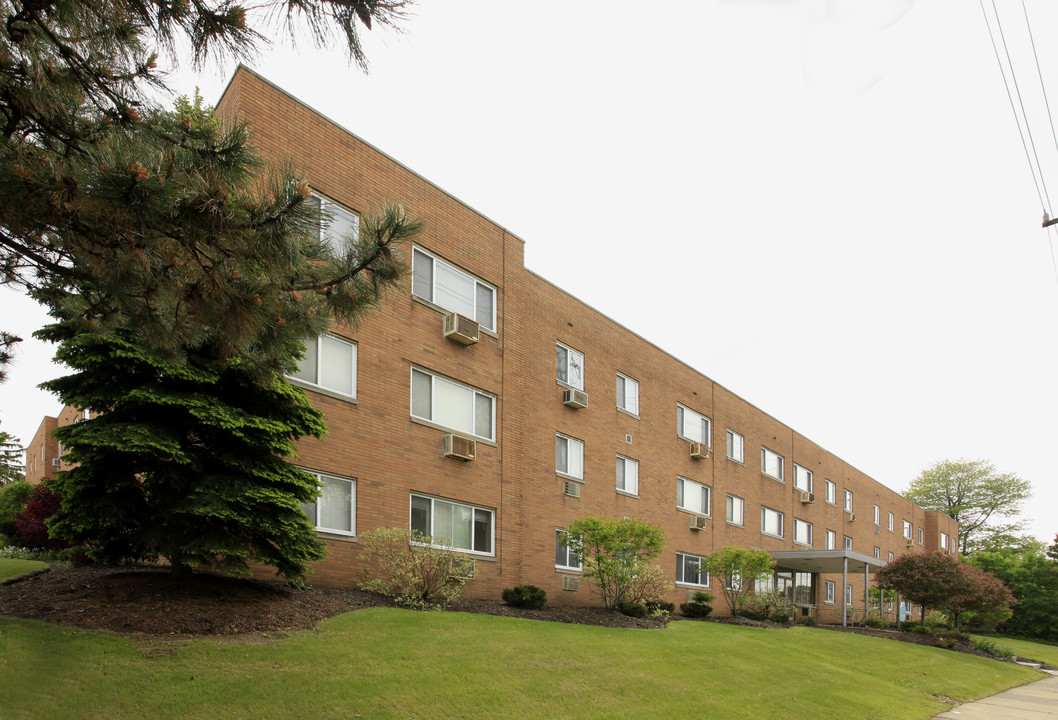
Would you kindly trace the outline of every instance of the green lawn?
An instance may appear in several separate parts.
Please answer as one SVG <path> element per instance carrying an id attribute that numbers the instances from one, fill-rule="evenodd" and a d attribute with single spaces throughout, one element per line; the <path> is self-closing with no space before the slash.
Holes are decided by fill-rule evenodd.
<path id="1" fill-rule="evenodd" d="M 78 631 L 10 617 L 0 617 L 0 716 L 6 720 L 26 718 L 372 718 L 578 718 L 822 718 L 928 718 L 946 709 L 935 695 L 968 701 L 1040 678 L 1038 673 L 1022 667 L 938 649 L 818 629 L 769 630 L 681 620 L 660 631 L 610 629 L 456 613 L 420 613 L 384 607 L 349 613 L 326 622 L 319 628 L 253 643 L 211 639 L 173 640 L 173 654 L 143 653 L 134 642 L 102 633 Z"/>
<path id="2" fill-rule="evenodd" d="M 974 636 L 978 637 L 985 637 L 994 642 L 1000 649 L 1008 649 L 1022 659 L 1039 661 L 1058 668 L 1058 645 L 1033 642 L 1028 640 L 1009 638 L 1001 636 Z"/>
<path id="3" fill-rule="evenodd" d="M 48 563 L 32 560 L 0 559 L 0 581 L 42 569 L 48 566 Z"/>

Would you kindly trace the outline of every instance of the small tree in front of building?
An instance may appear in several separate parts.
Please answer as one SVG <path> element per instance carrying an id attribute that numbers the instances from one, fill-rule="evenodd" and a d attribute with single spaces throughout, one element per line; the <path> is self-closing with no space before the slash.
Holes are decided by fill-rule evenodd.
<path id="1" fill-rule="evenodd" d="M 622 519 L 599 517 L 586 517 L 574 521 L 566 527 L 567 544 L 579 557 L 583 570 L 583 576 L 594 583 L 607 609 L 614 609 L 618 604 L 627 600 L 629 592 L 634 588 L 637 577 L 648 570 L 650 561 L 660 555 L 664 545 L 664 532 L 659 528 L 639 519 Z"/>
<path id="2" fill-rule="evenodd" d="M 725 546 L 703 559 L 701 570 L 721 582 L 725 599 L 733 616 L 738 616 L 748 593 L 755 580 L 766 578 L 774 571 L 775 563 L 770 554 L 764 550 L 744 548 L 737 546 Z"/>
<path id="3" fill-rule="evenodd" d="M 22 461 L 24 449 L 18 439 L 4 431 L 0 431 L 0 486 L 13 482 L 23 480 L 25 476 L 25 467 Z"/>

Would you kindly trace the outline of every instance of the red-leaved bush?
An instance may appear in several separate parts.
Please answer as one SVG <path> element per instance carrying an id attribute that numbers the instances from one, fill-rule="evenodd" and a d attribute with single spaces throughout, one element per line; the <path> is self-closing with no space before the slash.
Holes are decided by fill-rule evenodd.
<path id="1" fill-rule="evenodd" d="M 45 522 L 60 509 L 62 499 L 60 495 L 44 485 L 38 485 L 29 496 L 24 510 L 16 516 L 15 529 L 16 535 L 26 547 L 50 550 L 59 550 L 70 546 L 69 542 L 65 539 L 50 537 Z"/>

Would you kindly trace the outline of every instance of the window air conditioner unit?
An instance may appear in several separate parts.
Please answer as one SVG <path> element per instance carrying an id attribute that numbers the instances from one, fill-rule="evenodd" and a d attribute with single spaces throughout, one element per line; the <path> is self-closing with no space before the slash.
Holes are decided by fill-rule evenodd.
<path id="1" fill-rule="evenodd" d="M 814 504 L 814 493 L 806 491 L 802 491 L 800 494 L 800 499 L 801 503 L 806 504 Z"/>
<path id="2" fill-rule="evenodd" d="M 855 522 L 856 518 L 855 514 L 850 512 L 846 513 L 846 520 L 850 523 Z"/>
<path id="3" fill-rule="evenodd" d="M 690 457 L 696 459 L 709 459 L 709 447 L 704 443 L 690 443 Z"/>
<path id="4" fill-rule="evenodd" d="M 689 518 L 689 528 L 696 531 L 705 530 L 707 525 L 707 518 L 695 515 L 694 515 Z"/>
<path id="5" fill-rule="evenodd" d="M 914 546 L 914 540 L 911 538 L 905 538 L 906 546 L 910 548 Z"/>
<path id="6" fill-rule="evenodd" d="M 468 461 L 474 460 L 476 456 L 476 441 L 453 434 L 448 434 L 443 437 L 443 456 Z"/>
<path id="7" fill-rule="evenodd" d="M 452 313 L 444 316 L 444 336 L 449 339 L 464 345 L 471 345 L 477 343 L 479 338 L 479 327 L 478 323 L 457 313 Z"/>
<path id="8" fill-rule="evenodd" d="M 474 579 L 476 568 L 476 561 L 472 560 L 468 563 L 459 563 L 458 568 L 454 562 L 449 569 L 449 577 L 460 579 Z"/>
<path id="9" fill-rule="evenodd" d="M 568 407 L 576 409 L 584 408 L 588 406 L 588 394 L 582 391 L 573 389 L 564 390 L 563 397 L 563 403 Z"/>
<path id="10" fill-rule="evenodd" d="M 53 467 L 60 467 L 62 462 L 60 458 L 53 458 L 51 463 Z"/>
<path id="11" fill-rule="evenodd" d="M 579 590 L 579 577 L 571 575 L 562 575 L 562 590 L 575 592 Z"/>
<path id="12" fill-rule="evenodd" d="M 564 495 L 575 498 L 580 498 L 581 492 L 580 484 L 572 481 L 564 481 Z"/>

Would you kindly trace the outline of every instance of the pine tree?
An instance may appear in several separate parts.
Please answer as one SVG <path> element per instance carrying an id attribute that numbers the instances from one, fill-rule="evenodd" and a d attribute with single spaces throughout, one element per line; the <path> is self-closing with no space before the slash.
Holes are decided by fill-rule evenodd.
<path id="1" fill-rule="evenodd" d="M 246 127 L 222 130 L 214 123 L 200 123 L 191 111 L 175 117 L 145 100 L 144 89 L 163 86 L 156 62 L 159 51 L 176 61 L 176 47 L 190 47 L 196 65 L 216 56 L 248 57 L 265 37 L 259 29 L 278 18 L 320 43 L 337 31 L 357 64 L 367 64 L 360 41 L 361 27 L 394 26 L 405 15 L 406 0 L 271 0 L 249 7 L 227 0 L 107 2 L 103 0 L 4 0 L 0 25 L 0 283 L 40 290 L 62 290 L 80 296 L 79 315 L 91 326 L 135 328 L 136 340 L 178 358 L 185 349 L 214 344 L 226 357 L 240 357 L 270 372 L 286 351 L 269 348 L 268 335 L 286 315 L 283 307 L 260 302 L 258 287 L 271 283 L 308 299 L 304 312 L 324 308 L 338 317 L 355 314 L 362 300 L 359 276 L 392 269 L 372 252 L 351 252 L 316 272 L 304 264 L 288 268 L 284 236 L 310 230 L 312 211 L 304 207 L 308 189 L 286 169 L 256 186 L 257 202 L 246 203 L 247 178 L 262 170 L 246 146 Z M 0 331 L 0 367 L 17 339 Z M 249 235 L 260 241 L 249 249 L 261 255 L 258 263 L 237 249 Z"/>
<path id="2" fill-rule="evenodd" d="M 24 479 L 25 468 L 22 458 L 24 449 L 18 439 L 4 431 L 0 431 L 0 486 Z"/>
<path id="3" fill-rule="evenodd" d="M 45 384 L 68 404 L 103 410 L 89 419 L 55 431 L 74 467 L 59 474 L 52 487 L 63 496 L 63 507 L 49 523 L 50 535 L 93 546 L 96 560 L 114 562 L 163 556 L 178 575 L 201 563 L 228 572 L 245 571 L 250 560 L 273 566 L 286 578 L 299 578 L 306 570 L 305 562 L 322 558 L 325 553 L 299 504 L 313 502 L 317 494 L 315 478 L 287 461 L 294 457 L 294 441 L 301 436 L 319 436 L 326 431 L 321 414 L 310 406 L 304 393 L 277 374 L 267 377 L 248 371 L 243 361 L 219 361 L 215 349 L 202 348 L 179 363 L 161 359 L 133 343 L 124 332 L 83 332 L 77 318 L 47 326 L 41 334 L 60 343 L 58 358 L 77 372 Z"/>

